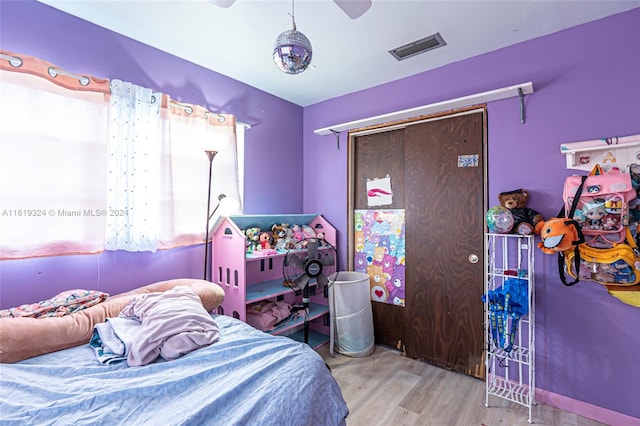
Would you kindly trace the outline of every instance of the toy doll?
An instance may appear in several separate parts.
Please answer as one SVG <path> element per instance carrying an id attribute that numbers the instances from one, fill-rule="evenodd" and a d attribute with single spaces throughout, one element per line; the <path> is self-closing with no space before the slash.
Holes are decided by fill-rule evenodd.
<path id="1" fill-rule="evenodd" d="M 584 229 L 596 230 L 600 230 L 602 227 L 602 219 L 606 214 L 605 206 L 603 200 L 595 200 L 591 202 L 585 202 L 582 210 L 586 219 Z"/>
<path id="2" fill-rule="evenodd" d="M 618 230 L 620 226 L 620 216 L 616 214 L 606 214 L 602 219 L 602 228 L 605 230 L 611 231 Z"/>

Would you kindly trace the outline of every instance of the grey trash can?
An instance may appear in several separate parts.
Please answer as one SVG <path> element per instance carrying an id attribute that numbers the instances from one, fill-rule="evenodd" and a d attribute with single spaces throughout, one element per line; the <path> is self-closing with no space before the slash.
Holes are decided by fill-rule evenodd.
<path id="1" fill-rule="evenodd" d="M 341 271 L 331 275 L 332 284 L 329 289 L 329 298 L 331 325 L 331 332 L 330 351 L 333 356 L 334 352 L 354 357 L 366 357 L 374 352 L 374 333 L 372 307 L 370 297 L 369 275 L 361 272 Z"/>

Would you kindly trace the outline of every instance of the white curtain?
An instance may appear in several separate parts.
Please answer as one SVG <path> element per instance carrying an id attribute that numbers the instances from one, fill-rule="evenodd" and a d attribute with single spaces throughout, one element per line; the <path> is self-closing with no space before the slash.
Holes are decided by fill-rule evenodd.
<path id="1" fill-rule="evenodd" d="M 105 250 L 150 251 L 203 242 L 206 230 L 208 177 L 209 165 L 205 150 L 218 150 L 213 161 L 213 174 L 211 190 L 212 211 L 221 193 L 240 202 L 235 119 L 232 115 L 216 115 L 199 106 L 176 103 L 159 93 L 120 80 L 112 80 L 107 158 L 107 186 L 108 214 L 106 228 Z M 161 108 L 163 100 L 167 108 Z M 225 214 L 242 212 L 237 210 Z"/>
<path id="2" fill-rule="evenodd" d="M 156 252 L 158 245 L 159 217 L 160 213 L 159 192 L 160 184 L 161 132 L 160 107 L 162 94 L 127 82 L 112 80 L 110 85 L 111 91 L 109 115 L 109 134 L 107 146 L 107 217 L 105 243 L 105 250 L 148 251 Z"/>
<path id="3" fill-rule="evenodd" d="M 130 83 L 87 76 L 88 86 L 76 78 L 60 74 L 52 78 L 47 71 L 52 65 L 37 58 L 21 55 L 22 65 L 17 68 L 0 60 L 0 232 L 0 260 L 56 255 L 96 253 L 106 250 L 150 251 L 203 243 L 206 227 L 209 160 L 204 151 L 211 148 L 220 151 L 213 160 L 212 209 L 216 206 L 220 193 L 241 202 L 238 156 L 243 150 L 237 145 L 235 116 L 215 114 L 200 106 L 174 102 L 166 95 Z M 225 214 L 242 213 L 241 207 Z"/>
<path id="4" fill-rule="evenodd" d="M 66 89 L 40 77 L 27 73 L 9 72 L 2 70 L 0 77 L 0 258 L 5 259 L 80 253 L 95 253 L 103 250 L 105 216 L 100 213 L 106 207 L 105 177 L 105 162 L 108 103 L 103 93 Z"/>
<path id="5" fill-rule="evenodd" d="M 207 192 L 209 180 L 209 162 L 205 150 L 218 150 L 212 163 L 211 200 L 211 211 L 215 209 L 220 193 L 239 202 L 238 210 L 223 212 L 227 214 L 241 213 L 241 203 L 235 118 L 231 115 L 219 115 L 210 113 L 201 107 L 192 105 L 187 108 L 173 105 L 169 110 L 165 137 L 170 154 L 166 155 L 164 171 L 171 171 L 162 175 L 162 193 L 167 195 L 163 201 L 162 209 L 163 213 L 162 242 L 169 241 L 179 244 L 203 243 L 206 230 L 207 208 Z M 211 223 L 215 223 L 215 216 Z"/>

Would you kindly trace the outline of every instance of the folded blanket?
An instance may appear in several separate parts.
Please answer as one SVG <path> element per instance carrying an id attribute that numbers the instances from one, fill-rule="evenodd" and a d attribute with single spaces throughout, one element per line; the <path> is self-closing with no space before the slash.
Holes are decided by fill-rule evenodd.
<path id="1" fill-rule="evenodd" d="M 94 329 L 89 345 L 94 349 L 98 361 L 104 364 L 111 364 L 126 361 L 132 344 L 138 336 L 140 332 L 141 322 L 133 318 L 117 318 L 109 318 L 103 323 L 97 324 Z"/>
<path id="2" fill-rule="evenodd" d="M 136 318 L 141 322 L 139 332 L 130 344 L 127 360 L 128 366 L 136 366 L 149 364 L 159 357 L 169 360 L 177 358 L 196 349 L 210 345 L 219 339 L 219 329 L 209 313 L 205 310 L 199 297 L 191 288 L 184 286 L 178 286 L 165 292 L 157 293 L 150 293 L 132 297 L 127 305 L 120 314 L 120 317 Z"/>
<path id="3" fill-rule="evenodd" d="M 62 292 L 50 299 L 31 304 L 26 304 L 13 308 L 0 310 L 0 318 L 9 317 L 30 317 L 34 318 L 47 317 L 61 317 L 95 305 L 106 300 L 109 294 L 94 290 L 75 289 Z"/>

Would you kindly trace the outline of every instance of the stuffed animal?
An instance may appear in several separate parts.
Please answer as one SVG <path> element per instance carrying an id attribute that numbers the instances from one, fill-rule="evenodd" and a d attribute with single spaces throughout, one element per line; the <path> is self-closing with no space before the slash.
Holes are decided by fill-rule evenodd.
<path id="1" fill-rule="evenodd" d="M 527 207 L 529 193 L 523 189 L 517 189 L 512 191 L 501 192 L 497 197 L 501 205 L 510 210 L 514 220 L 514 223 L 511 232 L 516 234 L 525 235 L 529 235 L 533 233 L 536 226 L 539 222 L 543 221 L 541 214 L 535 210 Z"/>
<path id="2" fill-rule="evenodd" d="M 299 225 L 294 224 L 291 228 L 293 235 L 292 241 L 294 245 L 299 241 L 300 241 L 304 238 L 301 226 Z"/>
<path id="3" fill-rule="evenodd" d="M 265 231 L 260 233 L 259 238 L 259 243 L 260 243 L 257 249 L 260 250 L 267 250 L 272 248 L 273 241 L 273 237 L 271 232 L 270 232 Z"/>
<path id="4" fill-rule="evenodd" d="M 293 248 L 295 244 L 296 240 L 294 238 L 294 233 L 291 227 L 287 226 L 286 230 L 285 243 L 287 249 Z"/>
<path id="5" fill-rule="evenodd" d="M 321 246 L 323 247 L 328 246 L 328 243 L 325 238 L 325 233 L 323 232 L 319 232 L 316 236 L 319 241 L 320 245 Z"/>
<path id="6" fill-rule="evenodd" d="M 316 238 L 317 236 L 316 232 L 310 226 L 306 225 L 303 225 L 301 226 L 302 230 L 303 238 L 307 239 L 312 238 Z"/>
<path id="7" fill-rule="evenodd" d="M 271 229 L 273 237 L 274 243 L 274 248 L 277 250 L 287 250 L 287 243 L 286 239 L 287 235 L 288 224 L 283 223 L 279 225 L 274 224 Z"/>
<path id="8" fill-rule="evenodd" d="M 578 222 L 574 220 L 565 218 L 552 218 L 546 221 L 542 221 L 538 222 L 535 228 L 535 232 L 540 234 L 541 240 L 538 245 L 542 252 L 548 254 L 554 254 L 575 248 L 575 246 L 584 242 L 584 237 L 580 229 Z"/>
<path id="9" fill-rule="evenodd" d="M 257 227 L 250 227 L 244 231 L 246 238 L 246 253 L 252 253 L 256 249 L 259 244 L 259 237 L 261 229 Z"/>

